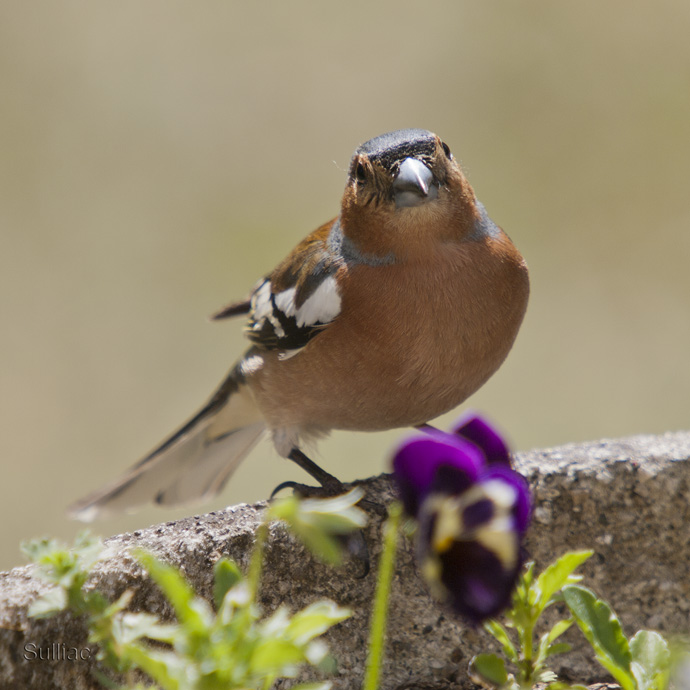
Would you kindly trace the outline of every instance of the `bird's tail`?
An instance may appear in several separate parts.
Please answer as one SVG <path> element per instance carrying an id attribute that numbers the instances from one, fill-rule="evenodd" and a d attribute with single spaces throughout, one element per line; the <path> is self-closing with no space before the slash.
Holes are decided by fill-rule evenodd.
<path id="1" fill-rule="evenodd" d="M 97 491 L 72 505 L 69 510 L 70 517 L 86 522 L 115 513 L 130 512 L 146 503 L 153 502 L 164 505 L 173 505 L 200 501 L 218 493 L 241 462 L 259 440 L 266 428 L 265 422 L 239 372 L 235 367 L 202 410 L 118 480 Z"/>

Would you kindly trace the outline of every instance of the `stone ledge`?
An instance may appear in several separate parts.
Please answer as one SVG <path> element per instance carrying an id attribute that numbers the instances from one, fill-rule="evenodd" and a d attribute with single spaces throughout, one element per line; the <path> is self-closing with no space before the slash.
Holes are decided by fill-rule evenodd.
<path id="1" fill-rule="evenodd" d="M 535 512 L 526 547 L 540 568 L 568 549 L 593 548 L 597 552 L 584 569 L 587 584 L 614 606 L 628 635 L 643 627 L 669 632 L 690 632 L 690 431 L 562 446 L 516 454 L 516 468 L 527 476 L 535 494 Z M 90 583 L 113 599 L 129 588 L 134 591 L 133 607 L 166 617 L 171 613 L 160 594 L 128 554 L 130 547 L 142 547 L 181 568 L 200 594 L 211 599 L 213 564 L 221 555 L 228 555 L 245 567 L 262 506 L 242 504 L 202 516 L 196 516 L 109 538 L 109 556 L 97 568 Z M 399 554 L 394 583 L 384 688 L 474 688 L 465 675 L 470 656 L 491 646 L 482 630 L 467 628 L 433 603 L 417 574 L 412 547 L 405 543 Z M 337 571 L 318 564 L 279 526 L 272 527 L 267 553 L 261 600 L 267 612 L 283 602 L 296 609 L 324 596 L 353 609 L 354 616 L 329 633 L 328 638 L 339 664 L 336 688 L 360 688 L 364 667 L 368 615 L 374 586 L 374 575 L 357 580 L 355 569 L 347 566 Z M 53 643 L 82 649 L 86 644 L 85 631 L 79 620 L 64 616 L 38 621 L 25 618 L 27 607 L 45 588 L 30 565 L 0 574 L 0 689 L 17 688 L 83 690 L 100 687 L 90 674 L 90 661 L 24 659 L 25 644 L 47 647 Z M 564 678 L 589 683 L 602 678 L 577 630 L 570 630 L 567 638 L 575 647 L 562 671 Z M 372 501 L 385 502 L 391 499 L 389 477 L 382 475 L 361 482 Z M 372 514 L 367 536 L 375 562 L 379 552 L 380 519 Z"/>

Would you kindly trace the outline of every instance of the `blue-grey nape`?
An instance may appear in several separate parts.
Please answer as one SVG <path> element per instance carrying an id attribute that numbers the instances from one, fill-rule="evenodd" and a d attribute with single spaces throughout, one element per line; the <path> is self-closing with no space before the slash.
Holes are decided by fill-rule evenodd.
<path id="1" fill-rule="evenodd" d="M 339 217 L 332 227 L 328 239 L 328 245 L 331 252 L 340 257 L 348 264 L 365 264 L 371 266 L 376 266 L 389 265 L 395 263 L 396 259 L 395 255 L 391 253 L 381 256 L 361 252 L 353 242 L 343 233 Z"/>
<path id="2" fill-rule="evenodd" d="M 362 144 L 355 150 L 355 155 L 364 154 L 371 160 L 379 162 L 389 170 L 395 163 L 409 157 L 420 157 L 425 156 L 429 157 L 434 154 L 436 146 L 436 136 L 431 132 L 421 129 L 403 129 L 380 135 Z"/>

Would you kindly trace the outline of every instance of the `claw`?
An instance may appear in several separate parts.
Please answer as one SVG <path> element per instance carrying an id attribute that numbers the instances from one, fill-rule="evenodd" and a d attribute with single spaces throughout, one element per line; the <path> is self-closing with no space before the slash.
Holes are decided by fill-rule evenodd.
<path id="1" fill-rule="evenodd" d="M 281 491 L 286 488 L 290 488 L 294 490 L 299 493 L 303 485 L 293 481 L 284 481 L 275 487 L 270 494 L 269 501 L 274 499 L 277 494 Z"/>

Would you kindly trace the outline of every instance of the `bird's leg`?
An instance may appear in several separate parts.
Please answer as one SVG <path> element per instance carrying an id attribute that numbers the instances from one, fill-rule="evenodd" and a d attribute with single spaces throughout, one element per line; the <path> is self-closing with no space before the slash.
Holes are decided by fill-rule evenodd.
<path id="1" fill-rule="evenodd" d="M 286 481 L 279 484 L 271 493 L 271 499 L 282 490 L 287 488 L 291 489 L 298 494 L 304 497 L 311 496 L 330 496 L 345 492 L 344 484 L 334 476 L 325 471 L 314 462 L 299 449 L 294 446 L 287 457 L 294 462 L 316 480 L 322 486 L 316 487 L 307 485 L 293 481 Z"/>
<path id="2" fill-rule="evenodd" d="M 295 446 L 289 453 L 288 458 L 297 464 L 301 468 L 313 477 L 324 488 L 330 490 L 338 490 L 343 488 L 343 483 L 334 476 L 325 471 L 314 462 L 299 449 Z"/>
<path id="3" fill-rule="evenodd" d="M 334 476 L 325 471 L 315 463 L 298 448 L 293 448 L 288 457 L 320 483 L 322 487 L 311 487 L 296 482 L 288 481 L 281 483 L 272 491 L 271 499 L 281 490 L 285 488 L 291 488 L 299 494 L 306 496 L 313 495 L 324 495 L 329 496 L 346 492 L 345 485 Z M 361 507 L 370 509 L 381 515 L 386 515 L 385 507 L 363 498 L 359 503 Z"/>
<path id="4" fill-rule="evenodd" d="M 324 495 L 331 496 L 345 491 L 345 486 L 341 481 L 321 468 L 300 450 L 295 447 L 290 451 L 289 458 L 321 484 L 321 487 L 312 487 L 291 481 L 284 481 L 276 487 L 271 494 L 271 500 L 281 489 L 290 488 L 298 494 L 303 496 Z M 363 530 L 358 530 L 349 535 L 339 537 L 343 545 L 355 561 L 360 564 L 360 571 L 356 578 L 364 578 L 370 571 L 370 559 L 368 547 Z M 366 504 L 372 502 L 364 500 L 360 504 Z"/>

